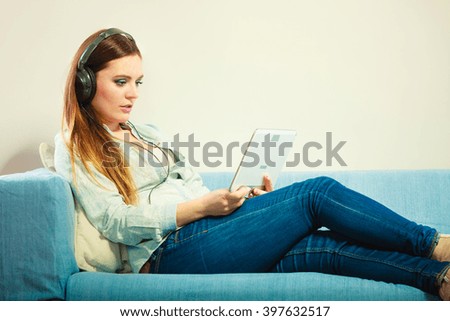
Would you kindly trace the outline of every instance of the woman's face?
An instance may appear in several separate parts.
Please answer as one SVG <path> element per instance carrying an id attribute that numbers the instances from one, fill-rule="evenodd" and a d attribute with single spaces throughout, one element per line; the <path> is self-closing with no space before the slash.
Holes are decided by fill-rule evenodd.
<path id="1" fill-rule="evenodd" d="M 108 126 L 110 130 L 114 131 L 120 129 L 119 124 L 125 122 L 129 119 L 134 103 L 138 97 L 138 88 L 142 81 L 143 76 L 142 65 L 142 59 L 137 55 L 132 55 L 110 61 L 105 68 L 96 73 L 96 83 L 97 87 L 96 92 L 91 104 L 101 121 Z"/>

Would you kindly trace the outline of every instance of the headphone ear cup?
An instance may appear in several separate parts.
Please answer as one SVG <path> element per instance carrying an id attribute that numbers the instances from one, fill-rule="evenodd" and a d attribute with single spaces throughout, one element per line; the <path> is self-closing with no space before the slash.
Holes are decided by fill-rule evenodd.
<path id="1" fill-rule="evenodd" d="M 94 72 L 89 68 L 83 68 L 77 72 L 76 77 L 76 81 L 75 85 L 76 93 L 77 98 L 80 105 L 85 106 L 89 104 L 95 96 L 96 88 L 96 81 Z"/>

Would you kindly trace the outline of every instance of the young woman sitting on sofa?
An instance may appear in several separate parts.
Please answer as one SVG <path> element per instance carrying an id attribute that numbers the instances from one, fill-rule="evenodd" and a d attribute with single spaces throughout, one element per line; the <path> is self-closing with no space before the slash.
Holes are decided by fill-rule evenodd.
<path id="1" fill-rule="evenodd" d="M 75 196 L 93 225 L 109 240 L 127 245 L 129 260 L 134 273 L 188 273 L 292 272 L 309 271 L 343 275 L 409 285 L 450 301 L 450 237 L 438 233 L 435 229 L 412 222 L 373 200 L 345 187 L 331 178 L 321 177 L 300 182 L 274 191 L 269 177 L 264 177 L 264 189 L 241 188 L 234 192 L 225 189 L 210 191 L 203 185 L 200 177 L 180 154 L 163 146 L 164 138 L 154 126 L 133 124 L 129 121 L 143 77 L 141 54 L 132 36 L 118 29 L 109 29 L 95 32 L 83 42 L 75 56 L 67 79 L 61 140 L 56 145 L 56 170 L 69 180 Z M 174 115 L 174 123 L 184 115 Z"/>

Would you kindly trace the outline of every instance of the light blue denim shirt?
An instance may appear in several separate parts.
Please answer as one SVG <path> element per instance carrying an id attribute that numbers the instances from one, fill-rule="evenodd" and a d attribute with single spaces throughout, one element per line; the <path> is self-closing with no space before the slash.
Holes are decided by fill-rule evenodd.
<path id="1" fill-rule="evenodd" d="M 175 153 L 168 172 L 167 162 L 162 161 L 164 166 L 157 165 L 149 151 L 141 148 L 134 147 L 123 141 L 117 140 L 129 163 L 132 176 L 138 192 L 139 201 L 136 206 L 126 204 L 114 184 L 91 165 L 90 168 L 95 178 L 102 186 L 93 180 L 79 159 L 75 158 L 75 168 L 71 167 L 70 156 L 61 134 L 55 136 L 55 167 L 57 172 L 68 180 L 70 184 L 75 197 L 84 210 L 89 221 L 110 241 L 127 245 L 129 261 L 133 272 L 137 273 L 153 252 L 163 243 L 169 232 L 177 229 L 176 220 L 176 208 L 179 203 L 199 197 L 210 191 L 203 184 L 202 179 L 184 159 L 182 155 Z M 161 146 L 170 147 L 169 141 L 164 139 L 158 130 L 153 125 L 136 125 L 126 122 L 134 136 Z M 76 186 L 73 179 L 72 170 L 76 175 Z M 151 202 L 149 202 L 149 193 L 151 193 Z M 104 126 L 105 130 L 109 131 L 108 127 Z"/>

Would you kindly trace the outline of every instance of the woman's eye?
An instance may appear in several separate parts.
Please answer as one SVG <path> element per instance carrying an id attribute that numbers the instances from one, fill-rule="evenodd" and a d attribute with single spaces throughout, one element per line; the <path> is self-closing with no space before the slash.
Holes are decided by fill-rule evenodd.
<path id="1" fill-rule="evenodd" d="M 143 81 L 142 80 L 138 80 L 137 82 L 136 80 L 136 85 L 139 86 L 143 84 Z"/>
<path id="2" fill-rule="evenodd" d="M 115 83 L 120 86 L 124 86 L 126 84 L 126 80 L 124 79 L 119 79 L 115 80 Z"/>

